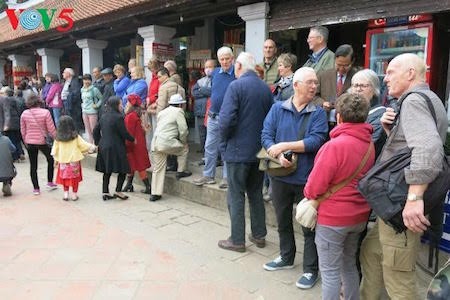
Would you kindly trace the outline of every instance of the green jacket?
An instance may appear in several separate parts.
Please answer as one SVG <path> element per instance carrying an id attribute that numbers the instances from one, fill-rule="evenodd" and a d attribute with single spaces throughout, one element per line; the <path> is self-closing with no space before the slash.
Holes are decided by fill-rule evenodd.
<path id="1" fill-rule="evenodd" d="M 264 70 L 264 81 L 269 85 L 274 84 L 274 83 L 278 78 L 278 70 L 277 57 L 274 57 L 272 61 L 269 66 L 270 67 L 266 67 L 266 64 L 263 62 L 259 64 Z"/>
<path id="2" fill-rule="evenodd" d="M 319 61 L 315 63 L 311 61 L 310 57 L 303 66 L 304 67 L 311 67 L 318 73 L 335 67 L 335 54 L 331 50 L 327 49 L 324 54 L 320 57 Z"/>

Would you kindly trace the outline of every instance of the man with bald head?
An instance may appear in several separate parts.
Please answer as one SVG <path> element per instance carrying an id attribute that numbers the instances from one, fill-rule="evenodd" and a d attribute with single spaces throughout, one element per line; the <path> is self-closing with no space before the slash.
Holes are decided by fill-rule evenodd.
<path id="1" fill-rule="evenodd" d="M 428 185 L 435 179 L 442 168 L 444 154 L 443 149 L 448 123 L 443 103 L 435 93 L 431 91 L 425 81 L 426 66 L 423 59 L 414 54 L 406 53 L 396 57 L 389 63 L 384 81 L 387 85 L 390 96 L 398 99 L 399 115 L 391 108 L 387 108 L 381 119 L 381 124 L 389 137 L 378 159 L 377 163 L 385 162 L 405 147 L 411 148 L 411 164 L 404 170 L 406 182 L 409 187 L 405 206 L 402 215 L 407 230 L 401 234 L 397 234 L 391 227 L 379 219 L 363 241 L 360 255 L 363 277 L 361 287 L 361 299 L 380 299 L 380 294 L 384 284 L 390 299 L 417 299 L 415 265 L 419 248 L 420 236 L 430 224 L 424 215 L 424 202 L 423 195 Z M 429 109 L 426 100 L 416 92 L 421 92 L 430 98 L 436 114 L 436 123 Z"/>
<path id="2" fill-rule="evenodd" d="M 259 64 L 264 70 L 264 81 L 269 85 L 273 85 L 275 81 L 276 81 L 278 77 L 278 73 L 277 56 L 276 57 L 277 51 L 277 47 L 275 42 L 271 39 L 267 39 L 264 43 L 263 47 L 263 51 L 264 61 Z"/>

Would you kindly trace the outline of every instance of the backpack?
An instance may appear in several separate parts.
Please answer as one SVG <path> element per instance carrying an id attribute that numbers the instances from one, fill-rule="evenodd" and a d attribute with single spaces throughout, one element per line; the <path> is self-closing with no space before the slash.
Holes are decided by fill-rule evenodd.
<path id="1" fill-rule="evenodd" d="M 377 161 L 373 167 L 358 183 L 358 189 L 368 202 L 376 214 L 395 230 L 398 234 L 407 229 L 403 222 L 402 211 L 406 202 L 408 191 L 408 186 L 405 180 L 404 169 L 410 165 L 411 159 L 411 150 L 406 147 L 399 151 L 391 158 L 383 162 Z M 427 189 L 424 194 L 424 215 L 428 214 L 431 225 L 428 231 L 431 243 L 436 245 L 439 241 L 442 235 L 443 205 L 447 191 L 450 189 L 450 157 L 445 155 L 443 161 L 443 167 L 434 181 L 429 184 Z M 428 96 L 420 92 L 413 92 L 422 96 L 427 102 L 428 107 L 436 123 L 437 122 L 434 108 Z M 401 98 L 405 99 L 410 93 Z"/>

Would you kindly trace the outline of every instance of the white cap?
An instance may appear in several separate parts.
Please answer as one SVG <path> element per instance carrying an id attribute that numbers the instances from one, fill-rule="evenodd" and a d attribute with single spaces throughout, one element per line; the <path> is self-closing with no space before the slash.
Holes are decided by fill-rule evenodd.
<path id="1" fill-rule="evenodd" d="M 173 105 L 183 104 L 186 103 L 186 99 L 185 101 L 180 94 L 175 94 L 171 96 L 169 102 L 168 100 L 168 104 Z"/>

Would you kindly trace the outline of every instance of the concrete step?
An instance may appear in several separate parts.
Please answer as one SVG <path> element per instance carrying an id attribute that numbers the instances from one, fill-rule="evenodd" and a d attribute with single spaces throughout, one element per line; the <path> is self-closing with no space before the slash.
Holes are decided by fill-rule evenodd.
<path id="1" fill-rule="evenodd" d="M 167 172 L 165 181 L 164 192 L 165 193 L 183 198 L 187 200 L 207 206 L 226 211 L 228 210 L 226 197 L 227 189 L 221 189 L 218 187 L 220 183 L 223 166 L 217 167 L 216 174 L 216 184 L 200 186 L 196 186 L 193 182 L 194 179 L 202 176 L 203 166 L 199 165 L 202 160 L 201 154 L 197 152 L 194 145 L 189 153 L 188 168 L 194 175 L 177 180 L 175 177 L 176 172 Z M 277 224 L 272 202 L 265 202 L 266 214 L 266 224 L 272 226 L 276 227 Z M 91 154 L 86 156 L 82 163 L 83 167 L 88 168 L 95 169 L 96 154 Z M 138 179 L 136 174 L 133 184 L 135 185 L 135 190 L 138 191 L 143 187 L 143 183 Z M 249 216 L 248 205 L 246 205 L 246 215 Z M 151 178 L 151 171 L 148 170 L 149 178 Z M 298 232 L 299 226 L 294 226 Z"/>

